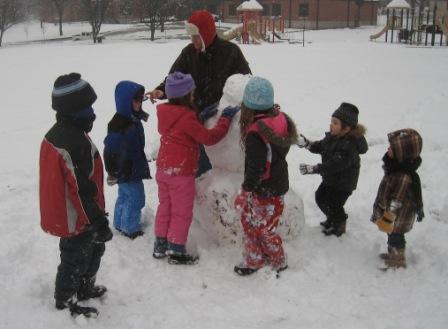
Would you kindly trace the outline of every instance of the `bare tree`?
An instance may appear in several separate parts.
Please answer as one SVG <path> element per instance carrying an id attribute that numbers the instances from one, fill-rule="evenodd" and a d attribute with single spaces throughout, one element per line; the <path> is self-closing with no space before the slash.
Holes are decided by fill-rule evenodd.
<path id="1" fill-rule="evenodd" d="M 4 32 L 12 26 L 23 21 L 24 17 L 26 16 L 26 12 L 24 7 L 24 3 L 20 0 L 0 0 L 0 47 L 1 45 Z"/>
<path id="2" fill-rule="evenodd" d="M 93 42 L 97 44 L 98 38 L 99 33 L 103 22 L 108 9 L 109 9 L 112 0 L 82 0 L 82 3 L 88 15 L 88 19 L 90 24 L 92 28 L 92 34 Z"/>
<path id="3" fill-rule="evenodd" d="M 132 15 L 135 4 L 135 0 L 120 0 L 118 6 L 120 15 L 124 16 L 125 17 L 125 21 L 127 24 L 128 20 L 128 17 Z"/>
<path id="4" fill-rule="evenodd" d="M 164 24 L 167 18 L 174 9 L 175 6 L 178 1 L 166 0 L 142 0 L 143 18 L 144 23 L 149 27 L 150 31 L 150 38 L 153 42 L 155 38 L 155 32 L 158 27 L 161 26 L 163 31 Z"/>
<path id="5" fill-rule="evenodd" d="M 63 17 L 64 11 L 66 5 L 69 0 L 51 0 L 52 3 L 57 12 L 58 15 L 59 31 L 60 36 L 64 35 L 63 34 L 62 25 L 63 21 Z"/>

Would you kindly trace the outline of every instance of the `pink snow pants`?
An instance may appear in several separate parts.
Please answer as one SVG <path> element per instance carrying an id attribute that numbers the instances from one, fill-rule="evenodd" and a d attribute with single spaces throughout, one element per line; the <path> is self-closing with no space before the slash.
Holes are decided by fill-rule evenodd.
<path id="1" fill-rule="evenodd" d="M 157 211 L 155 221 L 155 237 L 166 238 L 169 243 L 184 245 L 186 244 L 189 230 L 192 220 L 194 199 L 195 197 L 195 176 L 180 176 L 168 175 L 161 170 L 157 170 L 156 179 L 158 186 L 159 205 Z"/>
<path id="2" fill-rule="evenodd" d="M 241 221 L 244 232 L 244 250 L 243 255 L 246 266 L 254 269 L 258 269 L 266 265 L 270 265 L 274 269 L 283 268 L 286 264 L 286 258 L 282 244 L 282 239 L 275 231 L 278 226 L 281 214 L 283 213 L 284 205 L 283 197 L 276 197 L 260 198 L 252 194 L 249 194 L 241 215 Z"/>

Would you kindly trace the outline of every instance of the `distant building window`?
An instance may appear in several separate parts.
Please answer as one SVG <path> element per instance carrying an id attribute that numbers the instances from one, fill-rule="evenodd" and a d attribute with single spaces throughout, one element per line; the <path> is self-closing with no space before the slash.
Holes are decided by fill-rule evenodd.
<path id="1" fill-rule="evenodd" d="M 266 4 L 262 5 L 263 7 L 263 14 L 261 15 L 266 16 L 270 16 L 270 6 L 268 5 L 264 5 Z"/>
<path id="2" fill-rule="evenodd" d="M 229 14 L 229 16 L 236 16 L 237 10 L 236 11 L 237 5 L 235 4 L 229 4 L 228 10 Z"/>
<path id="3" fill-rule="evenodd" d="M 272 16 L 281 16 L 281 4 L 272 4 Z"/>
<path id="4" fill-rule="evenodd" d="M 308 17 L 309 15 L 309 4 L 300 4 L 299 7 L 299 17 Z"/>

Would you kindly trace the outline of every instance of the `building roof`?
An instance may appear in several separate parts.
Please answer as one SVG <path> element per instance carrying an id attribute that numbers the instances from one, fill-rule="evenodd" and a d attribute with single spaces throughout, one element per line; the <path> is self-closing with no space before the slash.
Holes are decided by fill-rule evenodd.
<path id="1" fill-rule="evenodd" d="M 262 11 L 263 9 L 262 5 L 255 0 L 248 0 L 246 1 L 245 1 L 240 5 L 237 7 L 237 11 Z"/>
<path id="2" fill-rule="evenodd" d="M 410 9 L 410 5 L 404 0 L 392 0 L 387 6 L 387 8 L 404 9 Z"/>

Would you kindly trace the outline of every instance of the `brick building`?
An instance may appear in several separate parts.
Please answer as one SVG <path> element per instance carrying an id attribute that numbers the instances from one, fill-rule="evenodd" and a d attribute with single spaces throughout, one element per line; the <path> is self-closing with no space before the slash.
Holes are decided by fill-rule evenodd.
<path id="1" fill-rule="evenodd" d="M 277 0 L 257 0 L 263 7 L 263 16 L 269 17 L 276 16 L 280 16 L 284 19 L 286 27 L 301 28 L 305 25 L 309 29 L 323 29 L 332 28 L 355 27 L 366 25 L 376 25 L 377 21 L 378 0 Z M 237 22 L 238 18 L 237 8 L 243 1 L 223 0 L 221 9 L 222 17 L 224 22 Z"/>

